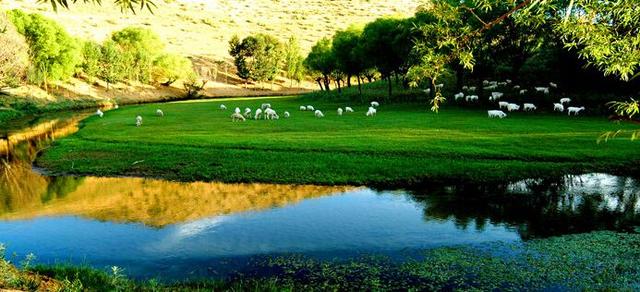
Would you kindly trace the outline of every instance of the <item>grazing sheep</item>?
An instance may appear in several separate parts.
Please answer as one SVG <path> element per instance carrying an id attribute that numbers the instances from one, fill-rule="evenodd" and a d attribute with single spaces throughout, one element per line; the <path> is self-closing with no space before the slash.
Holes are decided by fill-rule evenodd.
<path id="1" fill-rule="evenodd" d="M 115 104 L 114 107 L 114 109 L 119 109 L 119 105 L 117 104 Z"/>
<path id="2" fill-rule="evenodd" d="M 250 118 L 251 116 L 251 109 L 249 108 L 245 108 L 244 117 L 246 118 Z"/>
<path id="3" fill-rule="evenodd" d="M 492 85 L 484 87 L 484 90 L 493 90 L 497 89 L 497 85 Z"/>
<path id="4" fill-rule="evenodd" d="M 162 117 L 164 116 L 164 114 L 162 110 L 161 109 L 157 109 L 156 111 L 156 115 Z"/>
<path id="5" fill-rule="evenodd" d="M 263 110 L 259 108 L 257 109 L 256 109 L 254 117 L 255 121 L 256 120 L 260 119 L 261 116 L 263 111 L 261 111 Z"/>
<path id="6" fill-rule="evenodd" d="M 506 109 L 508 108 L 509 102 L 503 101 L 502 101 L 497 104 L 499 104 L 499 108 L 501 109 L 505 108 Z"/>
<path id="7" fill-rule="evenodd" d="M 489 119 L 490 118 L 492 118 L 497 117 L 501 119 L 507 116 L 507 114 L 500 110 L 491 110 L 487 111 Z"/>
<path id="8" fill-rule="evenodd" d="M 271 108 L 266 108 L 264 111 L 264 118 L 267 119 L 279 119 L 278 115 L 277 115 L 276 111 Z"/>
<path id="9" fill-rule="evenodd" d="M 263 111 L 268 108 L 271 108 L 271 104 L 267 103 L 263 103 L 261 106 L 261 108 Z"/>
<path id="10" fill-rule="evenodd" d="M 138 115 L 136 118 L 136 127 L 140 127 L 142 124 L 142 117 Z"/>
<path id="11" fill-rule="evenodd" d="M 550 87 L 555 88 L 557 88 L 559 86 L 555 83 L 551 82 L 549 82 Z"/>
<path id="12" fill-rule="evenodd" d="M 520 109 L 520 106 L 516 104 L 510 103 L 509 102 L 507 109 L 509 112 L 514 111 L 516 111 Z"/>
<path id="13" fill-rule="evenodd" d="M 379 107 L 379 103 L 377 101 L 373 101 L 370 103 L 372 107 Z"/>
<path id="14" fill-rule="evenodd" d="M 424 89 L 423 92 L 427 94 L 430 94 L 431 93 L 431 89 Z"/>
<path id="15" fill-rule="evenodd" d="M 236 113 L 240 114 L 241 113 L 241 109 L 238 107 L 236 107 L 234 111 Z"/>
<path id="16" fill-rule="evenodd" d="M 283 115 L 285 119 L 286 118 L 289 118 L 290 117 L 290 113 L 287 111 L 285 111 Z"/>
<path id="17" fill-rule="evenodd" d="M 493 94 L 489 98 L 490 101 L 495 101 L 499 99 L 503 96 L 503 93 L 501 92 L 493 92 L 490 94 Z"/>
<path id="18" fill-rule="evenodd" d="M 537 108 L 534 104 L 530 103 L 524 103 L 523 106 L 523 110 L 526 111 L 533 111 L 537 109 Z"/>
<path id="19" fill-rule="evenodd" d="M 578 115 L 579 112 L 586 109 L 584 108 L 586 107 L 569 107 L 567 108 L 568 112 L 568 115 L 572 115 L 570 114 L 574 113 L 574 115 Z"/>
<path id="20" fill-rule="evenodd" d="M 377 111 L 374 107 L 369 107 L 368 111 L 366 112 L 366 116 L 370 116 L 372 117 L 376 115 Z"/>
<path id="21" fill-rule="evenodd" d="M 562 112 L 564 111 L 564 106 L 560 103 L 554 103 L 554 109 L 552 110 Z"/>
<path id="22" fill-rule="evenodd" d="M 521 87 L 518 85 L 514 85 L 513 88 L 515 90 L 519 90 Z"/>
<path id="23" fill-rule="evenodd" d="M 309 105 L 307 105 L 306 108 L 307 111 L 315 111 L 315 108 L 313 106 Z"/>
<path id="24" fill-rule="evenodd" d="M 461 93 L 458 93 L 454 95 L 454 99 L 457 101 L 463 98 L 464 98 L 464 93 L 460 92 Z"/>
<path id="25" fill-rule="evenodd" d="M 468 91 L 473 92 L 475 92 L 476 88 L 476 86 L 470 86 L 469 88 L 468 86 Z"/>
<path id="26" fill-rule="evenodd" d="M 545 94 L 549 94 L 549 87 L 535 87 L 536 92 L 543 92 Z"/>
<path id="27" fill-rule="evenodd" d="M 101 118 L 103 117 L 104 113 L 99 109 L 95 112 L 97 113 L 95 114 Z"/>
<path id="28" fill-rule="evenodd" d="M 435 88 L 442 89 L 444 85 L 445 84 L 439 83 L 441 84 L 437 84 L 436 83 Z"/>
<path id="29" fill-rule="evenodd" d="M 523 89 L 518 92 L 522 95 L 526 94 L 528 90 L 527 89 Z"/>
<path id="30" fill-rule="evenodd" d="M 462 86 L 462 90 L 464 91 L 468 90 L 468 86 Z"/>
<path id="31" fill-rule="evenodd" d="M 338 116 L 342 116 L 343 114 L 343 109 L 342 108 L 338 108 L 337 111 Z"/>
<path id="32" fill-rule="evenodd" d="M 352 113 L 355 111 L 350 107 L 345 107 L 345 112 L 348 113 Z"/>
<path id="33" fill-rule="evenodd" d="M 509 83 L 505 82 L 499 82 L 498 85 L 501 86 L 505 86 Z"/>
<path id="34" fill-rule="evenodd" d="M 489 81 L 487 80 L 483 80 L 482 84 L 484 85 L 482 86 L 486 86 L 489 85 Z"/>
<path id="35" fill-rule="evenodd" d="M 221 104 L 219 108 L 222 110 L 226 110 L 228 108 L 223 104 Z"/>
<path id="36" fill-rule="evenodd" d="M 300 106 L 299 109 L 301 111 L 306 111 L 306 109 L 307 111 L 306 106 Z"/>
<path id="37" fill-rule="evenodd" d="M 245 117 L 238 112 L 234 112 L 231 116 L 232 120 L 232 122 L 241 121 L 246 121 Z"/>
<path id="38" fill-rule="evenodd" d="M 512 83 L 512 80 L 508 79 L 506 79 L 505 82 L 509 84 Z"/>
<path id="39" fill-rule="evenodd" d="M 323 118 L 324 116 L 324 115 L 320 110 L 316 110 L 314 113 L 315 117 L 319 118 Z"/>
<path id="40" fill-rule="evenodd" d="M 569 98 L 561 98 L 560 101 L 560 103 L 564 105 L 566 102 L 567 104 L 571 102 L 571 99 Z"/>
<path id="41" fill-rule="evenodd" d="M 465 97 L 465 101 L 469 102 L 470 101 L 477 101 L 479 100 L 479 96 L 475 95 L 469 95 Z"/>

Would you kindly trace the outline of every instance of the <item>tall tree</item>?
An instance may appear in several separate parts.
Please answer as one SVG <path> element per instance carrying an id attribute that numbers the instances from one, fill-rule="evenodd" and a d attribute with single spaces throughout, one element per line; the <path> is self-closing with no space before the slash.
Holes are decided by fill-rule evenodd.
<path id="1" fill-rule="evenodd" d="M 361 45 L 362 28 L 352 26 L 345 30 L 336 32 L 336 33 L 333 37 L 333 45 L 332 50 L 335 60 L 337 69 L 346 75 L 347 86 L 350 86 L 350 80 L 353 75 L 357 77 L 359 93 L 361 94 L 361 75 L 365 69 L 366 63 L 363 57 L 363 53 Z"/>
<path id="2" fill-rule="evenodd" d="M 398 54 L 394 45 L 397 41 L 397 37 L 402 31 L 402 20 L 394 18 L 380 18 L 366 25 L 362 34 L 362 50 L 364 58 L 371 63 L 368 63 L 376 68 L 388 82 L 388 96 L 391 97 L 392 93 L 392 74 L 398 71 L 403 63 L 403 56 Z"/>
<path id="3" fill-rule="evenodd" d="M 292 87 L 294 79 L 295 81 L 300 82 L 304 76 L 304 67 L 303 63 L 304 59 L 301 52 L 301 48 L 297 39 L 297 38 L 291 36 L 285 45 L 284 52 L 285 50 L 284 71 L 286 72 L 286 76 L 291 82 L 290 87 Z"/>
<path id="4" fill-rule="evenodd" d="M 323 80 L 324 88 L 324 90 L 329 91 L 330 89 L 330 75 L 334 72 L 336 68 L 335 63 L 335 56 L 333 55 L 332 44 L 331 40 L 325 37 L 317 42 L 311 49 L 311 51 L 306 58 L 304 62 L 305 66 L 312 72 L 316 72 L 322 75 L 321 80 Z M 322 86 L 320 86 L 322 91 L 323 90 Z"/>

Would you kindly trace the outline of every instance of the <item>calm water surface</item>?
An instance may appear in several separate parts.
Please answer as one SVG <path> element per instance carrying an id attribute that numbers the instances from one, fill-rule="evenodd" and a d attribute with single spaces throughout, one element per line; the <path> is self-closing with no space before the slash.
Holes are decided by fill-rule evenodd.
<path id="1" fill-rule="evenodd" d="M 347 258 L 365 254 L 385 254 L 394 257 L 407 256 L 425 248 L 466 244 L 481 245 L 488 242 L 517 242 L 533 238 L 604 229 L 624 230 L 640 223 L 640 184 L 636 179 L 600 174 L 562 177 L 542 180 L 534 179 L 511 183 L 484 185 L 438 185 L 402 190 L 375 190 L 364 187 L 331 187 L 258 184 L 182 183 L 136 178 L 47 177 L 31 169 L 31 161 L 51 140 L 75 132 L 79 118 L 73 116 L 35 122 L 21 130 L 7 131 L 0 141 L 0 153 L 4 158 L 0 167 L 0 241 L 7 246 L 9 254 L 15 253 L 20 258 L 29 253 L 36 254 L 39 263 L 71 262 L 88 264 L 100 268 L 116 265 L 124 268 L 130 276 L 142 278 L 150 277 L 179 278 L 224 275 L 231 271 L 244 268 L 257 258 L 294 253 L 323 258 Z"/>

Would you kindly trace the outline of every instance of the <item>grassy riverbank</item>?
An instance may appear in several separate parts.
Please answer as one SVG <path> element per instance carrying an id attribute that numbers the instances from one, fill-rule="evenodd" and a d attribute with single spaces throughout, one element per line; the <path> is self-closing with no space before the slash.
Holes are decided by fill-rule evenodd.
<path id="1" fill-rule="evenodd" d="M 483 109 L 446 108 L 439 114 L 431 113 L 424 104 L 382 104 L 375 119 L 364 117 L 365 106 L 294 97 L 266 99 L 237 99 L 210 101 L 197 101 L 133 106 L 107 112 L 103 118 L 94 116 L 87 119 L 78 133 L 58 141 L 36 161 L 38 165 L 58 174 L 113 176 L 123 175 L 157 177 L 187 181 L 260 182 L 314 184 L 401 184 L 432 180 L 502 181 L 527 177 L 585 172 L 611 172 L 638 173 L 639 148 L 637 143 L 624 138 L 610 140 L 605 143 L 596 143 L 602 132 L 623 129 L 634 129 L 634 125 L 614 124 L 601 117 L 569 117 L 563 114 L 541 113 L 514 113 L 505 119 L 488 119 Z M 233 124 L 229 117 L 235 107 L 254 109 L 264 102 L 269 102 L 281 113 L 291 111 L 291 118 L 274 121 L 252 120 Z M 325 112 L 326 118 L 316 119 L 311 112 L 302 112 L 297 109 L 301 104 L 311 104 Z M 352 105 L 357 112 L 340 117 L 335 112 L 337 106 Z M 143 115 L 143 127 L 135 127 L 135 115 Z M 154 116 L 157 108 L 164 110 L 165 117 Z M 225 104 L 229 110 L 219 110 L 220 104 Z"/>
<path id="2" fill-rule="evenodd" d="M 637 247 L 640 243 L 640 233 L 614 233 L 605 231 L 529 241 L 521 245 L 491 244 L 480 249 L 464 246 L 424 250 L 422 259 L 400 263 L 377 257 L 368 257 L 345 262 L 323 262 L 301 257 L 276 258 L 257 264 L 254 271 L 246 271 L 224 280 L 208 280 L 168 283 L 157 280 L 136 281 L 126 278 L 126 271 L 115 267 L 105 271 L 84 267 L 64 265 L 31 267 L 21 271 L 14 268 L 6 260 L 2 260 L 0 267 L 3 276 L 0 280 L 0 288 L 35 289 L 42 287 L 56 288 L 62 291 L 209 291 L 213 290 L 254 291 L 318 291 L 337 290 L 341 291 L 368 290 L 384 291 L 391 290 L 498 290 L 522 291 L 541 290 L 635 290 L 640 288 L 640 252 Z"/>

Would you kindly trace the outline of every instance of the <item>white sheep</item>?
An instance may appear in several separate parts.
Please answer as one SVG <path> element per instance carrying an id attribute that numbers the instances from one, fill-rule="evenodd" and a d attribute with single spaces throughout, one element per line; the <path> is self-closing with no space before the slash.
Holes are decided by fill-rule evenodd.
<path id="1" fill-rule="evenodd" d="M 268 108 L 271 108 L 271 104 L 269 103 L 264 103 L 261 105 L 261 109 L 264 110 Z"/>
<path id="2" fill-rule="evenodd" d="M 104 114 L 99 108 L 96 112 L 96 115 L 100 117 L 101 119 L 104 115 Z"/>
<path id="3" fill-rule="evenodd" d="M 508 79 L 506 79 L 505 82 L 509 84 L 512 83 L 512 80 Z"/>
<path id="4" fill-rule="evenodd" d="M 164 116 L 164 114 L 162 110 L 161 109 L 157 109 L 156 111 L 156 115 L 162 117 Z"/>
<path id="5" fill-rule="evenodd" d="M 552 110 L 562 112 L 564 111 L 564 106 L 560 103 L 553 103 L 554 105 L 554 109 Z"/>
<path id="6" fill-rule="evenodd" d="M 509 83 L 505 82 L 499 82 L 498 85 L 501 86 L 505 86 Z"/>
<path id="7" fill-rule="evenodd" d="M 569 98 L 561 98 L 559 102 L 564 105 L 566 102 L 567 104 L 571 102 L 571 99 Z"/>
<path id="8" fill-rule="evenodd" d="M 520 109 L 520 106 L 516 104 L 513 103 L 509 103 L 507 109 L 509 112 L 514 111 L 516 111 Z"/>
<path id="9" fill-rule="evenodd" d="M 309 105 L 307 105 L 306 108 L 307 111 L 315 111 L 315 108 L 313 106 Z"/>
<path id="10" fill-rule="evenodd" d="M 555 88 L 557 88 L 559 86 L 555 83 L 551 82 L 549 82 L 550 87 Z"/>
<path id="11" fill-rule="evenodd" d="M 324 116 L 324 115 L 320 110 L 316 110 L 314 113 L 315 117 L 318 118 L 323 118 Z"/>
<path id="12" fill-rule="evenodd" d="M 114 109 L 119 109 L 119 105 L 117 104 L 115 104 L 114 107 Z"/>
<path id="13" fill-rule="evenodd" d="M 424 89 L 423 92 L 427 94 L 430 94 L 431 93 L 431 89 Z"/>
<path id="14" fill-rule="evenodd" d="M 503 96 L 503 93 L 501 92 L 493 92 L 490 94 L 493 94 L 489 98 L 490 101 L 495 101 L 499 99 Z"/>
<path id="15" fill-rule="evenodd" d="M 499 108 L 501 109 L 505 108 L 506 109 L 508 108 L 509 102 L 503 101 L 501 101 L 497 104 L 499 104 Z"/>
<path id="16" fill-rule="evenodd" d="M 142 117 L 138 115 L 136 118 L 136 126 L 139 127 L 142 125 Z"/>
<path id="17" fill-rule="evenodd" d="M 218 107 L 222 110 L 226 110 L 228 108 L 223 104 L 222 104 Z"/>
<path id="18" fill-rule="evenodd" d="M 444 85 L 445 84 L 439 83 L 441 84 L 437 84 L 436 83 L 435 88 L 442 89 Z"/>
<path id="19" fill-rule="evenodd" d="M 475 95 L 469 95 L 465 97 L 465 101 L 469 102 L 472 101 L 477 101 L 479 100 L 479 96 Z"/>
<path id="20" fill-rule="evenodd" d="M 464 91 L 468 90 L 468 86 L 464 85 L 466 86 L 462 86 L 462 90 Z"/>
<path id="21" fill-rule="evenodd" d="M 244 115 L 245 118 L 250 118 L 251 116 L 251 109 L 249 108 L 245 108 Z"/>
<path id="22" fill-rule="evenodd" d="M 355 111 L 350 107 L 345 107 L 345 112 L 348 113 L 352 113 Z"/>
<path id="23" fill-rule="evenodd" d="M 507 116 L 507 114 L 500 110 L 490 110 L 488 111 L 487 111 L 489 119 L 490 118 L 492 118 L 497 117 L 502 119 L 503 118 Z"/>
<path id="24" fill-rule="evenodd" d="M 518 92 L 522 95 L 526 94 L 528 90 L 526 89 L 522 89 Z"/>
<path id="25" fill-rule="evenodd" d="M 370 103 L 372 107 L 379 107 L 379 103 L 377 101 L 373 101 Z"/>
<path id="26" fill-rule="evenodd" d="M 545 94 L 549 94 L 549 87 L 535 87 L 536 92 L 543 92 Z"/>
<path id="27" fill-rule="evenodd" d="M 343 109 L 342 108 L 338 108 L 337 111 L 338 116 L 342 116 L 343 114 Z"/>
<path id="28" fill-rule="evenodd" d="M 497 89 L 497 85 L 492 85 L 484 87 L 484 90 L 493 90 Z"/>
<path id="29" fill-rule="evenodd" d="M 570 114 L 574 113 L 574 115 L 578 115 L 579 112 L 586 109 L 584 108 L 586 107 L 569 107 L 567 108 L 568 112 L 568 115 L 572 115 Z"/>
<path id="30" fill-rule="evenodd" d="M 285 119 L 286 118 L 289 118 L 290 117 L 290 113 L 287 111 L 285 111 L 283 115 Z"/>
<path id="31" fill-rule="evenodd" d="M 240 114 L 241 113 L 241 109 L 238 107 L 236 107 L 234 111 L 236 113 Z"/>
<path id="32" fill-rule="evenodd" d="M 524 103 L 523 106 L 523 110 L 526 111 L 533 111 L 537 109 L 537 108 L 534 104 L 530 103 Z"/>
<path id="33" fill-rule="evenodd" d="M 460 92 L 461 93 L 458 93 L 454 95 L 454 99 L 457 101 L 463 98 L 464 98 L 465 94 L 464 96 L 464 93 Z"/>
<path id="34" fill-rule="evenodd" d="M 306 109 L 307 111 L 306 106 L 300 106 L 299 109 L 301 111 L 306 111 Z"/>
<path id="35" fill-rule="evenodd" d="M 367 116 L 371 116 L 372 117 L 376 115 L 377 111 L 374 107 L 369 107 L 368 110 L 365 115 Z"/>
<path id="36" fill-rule="evenodd" d="M 476 88 L 476 86 L 470 86 L 469 88 L 468 86 L 468 91 L 473 92 L 475 92 Z"/>
<path id="37" fill-rule="evenodd" d="M 518 85 L 514 85 L 513 88 L 515 90 L 519 90 L 521 87 Z"/>
<path id="38" fill-rule="evenodd" d="M 232 122 L 241 121 L 246 121 L 245 117 L 241 114 L 239 112 L 235 112 L 231 115 L 232 121 Z"/>
<path id="39" fill-rule="evenodd" d="M 262 114 L 262 109 L 258 108 L 259 109 L 256 109 L 254 117 L 255 120 L 261 119 L 260 118 Z"/>
<path id="40" fill-rule="evenodd" d="M 264 118 L 267 119 L 279 119 L 278 115 L 277 115 L 276 111 L 271 108 L 267 107 L 264 111 Z"/>
<path id="41" fill-rule="evenodd" d="M 482 84 L 484 85 L 482 86 L 486 86 L 489 85 L 489 81 L 487 80 L 483 80 Z"/>

